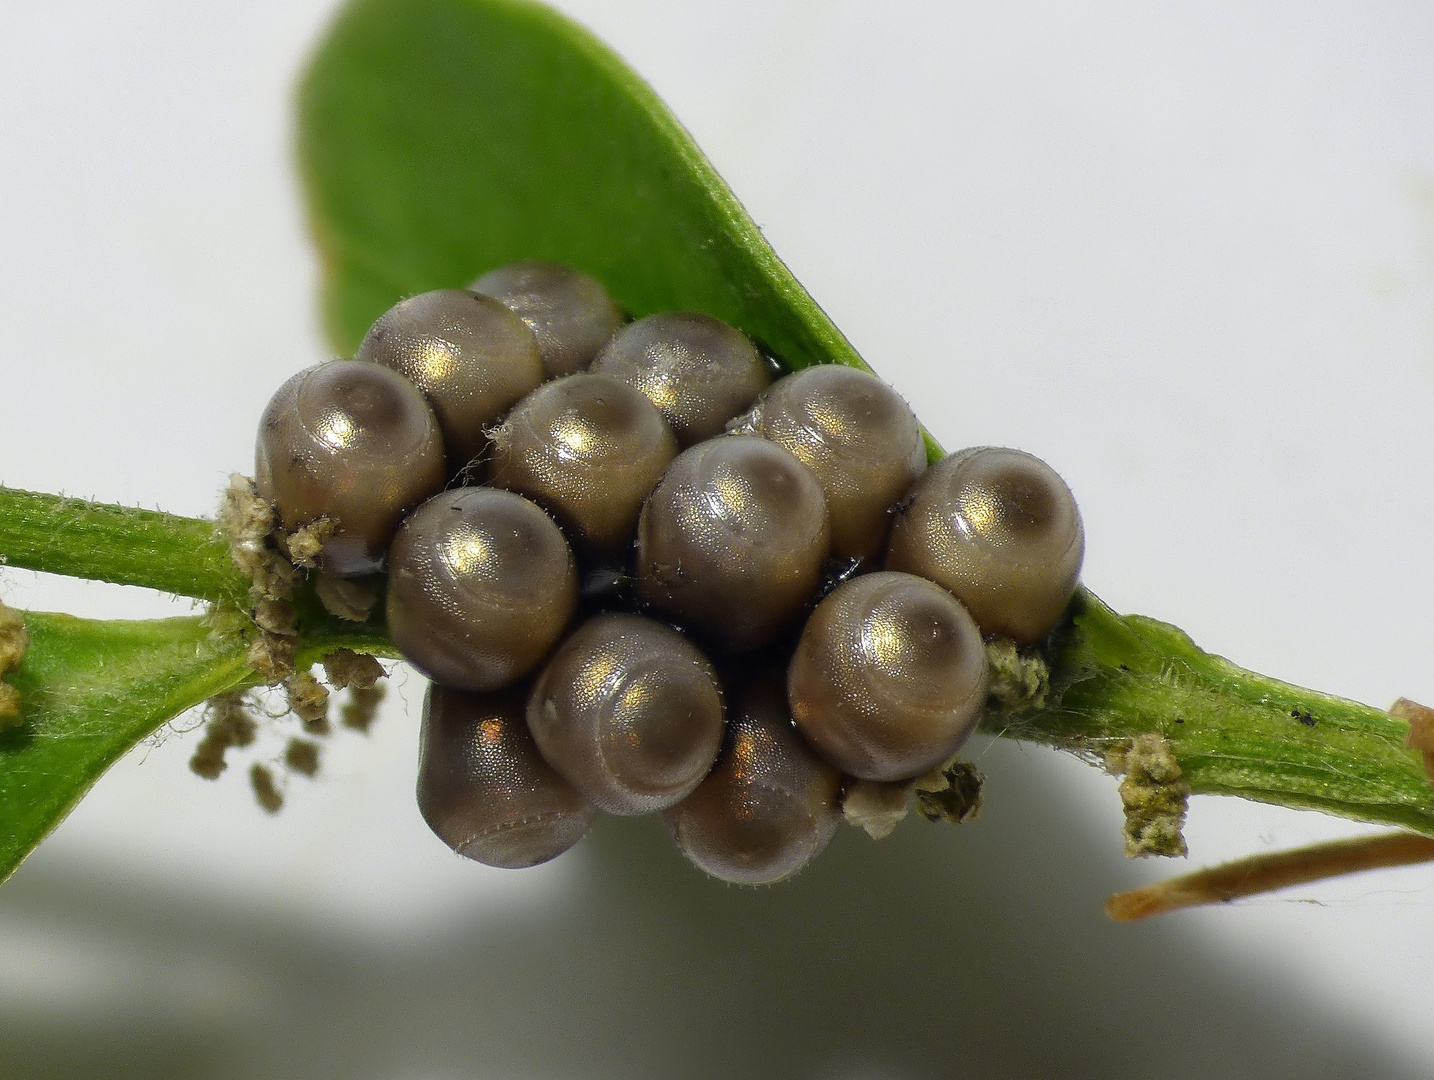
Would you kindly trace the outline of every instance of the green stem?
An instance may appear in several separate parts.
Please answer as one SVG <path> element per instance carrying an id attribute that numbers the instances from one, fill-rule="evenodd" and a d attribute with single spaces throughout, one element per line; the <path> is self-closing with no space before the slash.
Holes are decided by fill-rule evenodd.
<path id="1" fill-rule="evenodd" d="M 1004 734 L 1095 757 L 1140 734 L 1157 733 L 1167 740 L 1193 793 L 1228 795 L 1402 827 L 1434 837 L 1434 791 L 1418 753 L 1403 746 L 1408 724 L 1375 708 L 1267 678 L 1200 650 L 1182 630 L 1149 618 L 1118 615 L 1084 589 L 1073 603 L 1068 621 L 1052 638 L 1050 654 L 1052 691 L 1043 710 L 987 725 Z"/>
<path id="2" fill-rule="evenodd" d="M 1147 618 L 1118 615 L 1083 589 L 1048 648 L 1052 688 L 1044 708 L 988 722 L 997 733 L 1096 757 L 1141 733 L 1158 733 L 1169 741 L 1192 792 L 1231 795 L 1403 827 L 1434 836 L 1434 793 L 1419 756 L 1402 745 L 1408 726 L 1380 710 L 1266 678 L 1199 650 L 1179 629 Z M 211 522 L 0 488 L 0 558 L 15 566 L 149 587 L 210 600 L 242 598 L 246 583 L 214 536 Z M 307 589 L 295 599 L 303 641 L 298 659 L 305 664 L 340 646 L 390 658 L 398 656 L 379 621 L 361 626 L 327 617 Z M 258 679 L 230 673 L 226 680 L 250 685 Z"/>
<path id="3" fill-rule="evenodd" d="M 244 597 L 248 583 L 230 559 L 226 545 L 216 537 L 213 522 L 154 511 L 95 503 L 77 499 L 0 487 L 0 561 L 12 566 L 89 579 L 141 586 L 197 599 L 239 601 Z"/>

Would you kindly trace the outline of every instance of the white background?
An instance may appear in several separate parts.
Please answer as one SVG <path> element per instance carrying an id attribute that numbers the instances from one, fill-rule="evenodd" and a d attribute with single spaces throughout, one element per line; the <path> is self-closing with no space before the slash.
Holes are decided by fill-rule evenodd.
<path id="1" fill-rule="evenodd" d="M 1023 4 L 569 0 L 562 5 L 616 47 L 665 97 L 811 292 L 945 445 L 1013 444 L 1049 459 L 1081 499 L 1089 539 L 1085 581 L 1113 606 L 1175 621 L 1206 647 L 1268 674 L 1382 705 L 1401 694 L 1433 702 L 1434 477 L 1434 9 L 1424 4 Z M 411 803 L 420 679 L 399 671 L 399 699 L 370 736 L 336 735 L 317 782 L 292 784 L 284 813 L 266 818 L 235 769 L 211 786 L 185 771 L 197 736 L 170 735 L 126 758 L 0 893 L 0 1072 L 10 1075 L 455 1077 L 1418 1076 L 1434 1070 L 1434 868 L 1371 875 L 1130 928 L 1107 925 L 1098 907 L 1108 892 L 1186 868 L 1121 860 L 1116 782 L 1067 758 L 1005 743 L 975 748 L 990 781 L 986 815 L 961 831 L 910 821 L 881 845 L 849 832 L 793 884 L 755 893 L 709 883 L 684 865 L 653 822 L 609 822 L 558 864 L 514 875 L 462 863 L 428 835 Z M 0 5 L 0 483 L 207 515 L 229 471 L 251 469 L 254 423 L 274 387 L 326 353 L 314 313 L 316 266 L 305 237 L 290 160 L 291 83 L 328 15 L 328 3 L 56 2 Z M 1219 799 L 1195 799 L 1188 830 L 1193 865 L 1363 828 Z M 133 617 L 188 609 L 140 591 L 64 582 L 14 570 L 0 573 L 0 599 L 24 606 Z"/>

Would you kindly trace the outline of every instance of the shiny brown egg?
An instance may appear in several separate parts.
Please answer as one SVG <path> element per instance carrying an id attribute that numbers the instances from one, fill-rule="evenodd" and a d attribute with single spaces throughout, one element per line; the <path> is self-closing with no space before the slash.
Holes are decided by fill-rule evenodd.
<path id="1" fill-rule="evenodd" d="M 870 373 L 842 365 L 822 363 L 781 378 L 762 395 L 740 429 L 782 445 L 810 467 L 823 488 L 831 519 L 833 556 L 846 559 L 871 559 L 883 552 L 893 509 L 926 466 L 926 453 L 919 424 L 908 405 L 895 390 Z"/>
<path id="2" fill-rule="evenodd" d="M 797 735 L 790 720 L 780 673 L 768 673 L 739 684 L 730 696 L 728 730 L 715 767 L 690 796 L 664 813 L 664 821 L 685 856 L 708 874 L 728 882 L 750 885 L 770 884 L 797 873 L 828 845 L 840 820 L 839 797 L 842 778 L 837 770 L 817 757 Z"/>
<path id="3" fill-rule="evenodd" d="M 545 369 L 551 378 L 582 371 L 624 322 L 624 314 L 602 283 L 571 266 L 552 262 L 527 260 L 504 265 L 480 277 L 469 290 L 497 299 L 521 318 L 535 334 Z"/>
<path id="4" fill-rule="evenodd" d="M 595 358 L 588 370 L 617 378 L 639 389 L 658 407 L 684 448 L 723 432 L 728 421 L 747 409 L 771 382 L 771 373 L 754 346 L 743 334 L 715 317 L 693 312 L 665 312 L 639 319 L 620 330 Z"/>
<path id="5" fill-rule="evenodd" d="M 536 667 L 558 641 L 575 613 L 578 595 L 577 572 L 572 554 L 558 526 L 538 506 L 510 492 L 487 488 L 461 488 L 436 495 L 406 519 L 395 535 L 390 552 L 386 608 L 389 633 L 407 661 L 444 686 L 475 691 L 493 691 L 512 683 Z"/>
<path id="6" fill-rule="evenodd" d="M 486 429 L 546 378 L 537 339 L 525 322 L 497 300 L 463 290 L 447 289 L 422 293 L 396 303 L 374 323 L 360 345 L 356 358 L 381 364 L 400 373 L 420 389 L 433 407 L 443 432 L 451 470 L 457 470 L 482 453 L 487 446 Z"/>
<path id="7" fill-rule="evenodd" d="M 637 591 L 642 601 L 700 630 L 727 651 L 740 652 L 762 646 L 796 620 L 814 595 L 831 542 L 826 507 L 816 476 L 792 454 L 773 443 L 750 436 L 727 436 L 703 442 L 681 453 L 668 468 L 643 507 L 638 529 Z"/>
<path id="8" fill-rule="evenodd" d="M 579 551 L 610 561 L 621 560 L 633 540 L 642 503 L 677 452 L 676 440 L 655 406 L 635 388 L 604 375 L 581 373 L 547 383 L 523 399 L 492 434 L 492 452 L 486 482 L 529 497 L 554 515 Z"/>
<path id="9" fill-rule="evenodd" d="M 523 692 L 518 688 L 493 694 L 476 694 L 430 685 L 425 699 L 420 744 L 417 796 L 420 812 L 432 831 L 460 856 L 499 868 L 523 868 L 549 861 L 575 845 L 587 833 L 593 812 L 578 793 L 541 758 L 523 719 Z"/>
<path id="10" fill-rule="evenodd" d="M 1075 499 L 1061 478 L 1043 460 L 1018 450 L 986 447 L 961 451 L 933 465 L 911 489 L 909 504 L 894 522 L 885 563 L 886 568 L 917 574 L 945 587 L 962 601 L 985 634 L 1007 636 L 1025 645 L 1039 642 L 1054 626 L 1076 590 L 1084 551 L 1084 529 Z"/>
<path id="11" fill-rule="evenodd" d="M 637 815 L 669 807 L 691 792 L 712 767 L 723 737 L 724 705 L 715 670 L 698 648 L 677 631 L 639 615 L 599 614 L 582 625 L 562 643 L 534 683 L 527 705 L 528 725 L 544 758 L 596 807 L 614 814 Z"/>
<path id="12" fill-rule="evenodd" d="M 272 398 L 261 419 L 256 444 L 255 480 L 260 496 L 275 505 L 282 526 L 291 531 L 326 517 L 338 523 L 338 528 L 320 553 L 323 570 L 338 577 L 375 573 L 383 567 L 386 550 L 402 516 L 442 487 L 445 471 L 442 438 L 434 414 L 412 384 L 390 370 L 352 361 L 332 361 L 304 370 L 287 381 Z"/>
<path id="13" fill-rule="evenodd" d="M 985 700 L 987 669 L 984 645 L 976 623 L 952 595 L 929 581 L 905 573 L 879 572 L 844 581 L 818 605 L 807 622 L 788 668 L 787 695 L 798 730 L 823 758 L 850 775 L 867 780 L 890 781 L 916 777 L 948 761 L 973 732 Z"/>

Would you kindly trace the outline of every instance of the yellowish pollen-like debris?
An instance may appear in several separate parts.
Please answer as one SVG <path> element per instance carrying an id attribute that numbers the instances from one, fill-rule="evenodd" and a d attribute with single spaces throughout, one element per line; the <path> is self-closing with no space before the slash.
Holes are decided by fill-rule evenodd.
<path id="1" fill-rule="evenodd" d="M 20 695 L 11 684 L 0 681 L 0 730 L 19 725 L 22 721 Z"/>
<path id="2" fill-rule="evenodd" d="M 0 603 L 0 677 L 20 668 L 29 644 L 29 634 L 20 614 Z M 0 682 L 0 730 L 19 725 L 22 721 L 20 696 L 17 690 L 8 683 Z"/>
<path id="3" fill-rule="evenodd" d="M 957 757 L 938 770 L 934 770 L 914 782 L 914 792 L 917 811 L 930 822 L 945 821 L 952 824 L 963 824 L 978 817 L 983 804 L 985 778 L 973 764 Z"/>
<path id="4" fill-rule="evenodd" d="M 1182 856 L 1188 853 L 1182 830 L 1190 792 L 1169 743 L 1160 735 L 1145 734 L 1135 737 L 1124 757 L 1125 777 L 1118 788 L 1125 810 L 1125 852 L 1127 857 L 1162 856 Z"/>
<path id="5" fill-rule="evenodd" d="M 227 768 L 226 753 L 233 746 L 248 746 L 254 741 L 257 725 L 242 695 L 238 693 L 217 695 L 207 703 L 205 733 L 190 762 L 190 769 L 201 777 L 214 780 Z"/>
<path id="6" fill-rule="evenodd" d="M 355 686 L 349 689 L 349 699 L 341 709 L 340 718 L 345 727 L 361 732 L 367 733 L 376 718 L 378 706 L 385 696 L 386 692 L 384 685 L 380 683 L 366 688 Z"/>
<path id="7" fill-rule="evenodd" d="M 255 623 L 262 630 L 270 634 L 288 637 L 296 635 L 296 616 L 290 603 L 285 601 L 266 599 L 261 601 L 254 607 L 253 618 Z"/>
<path id="8" fill-rule="evenodd" d="M 255 763 L 251 768 L 250 773 L 251 785 L 258 803 L 267 812 L 271 814 L 277 813 L 282 807 L 284 800 L 283 795 L 276 786 L 272 772 L 265 765 Z"/>
<path id="9" fill-rule="evenodd" d="M 289 770 L 311 778 L 315 776 L 319 767 L 321 748 L 318 744 L 308 740 L 293 738 L 288 743 L 285 754 L 285 764 Z"/>
<path id="10" fill-rule="evenodd" d="M 323 656 L 321 661 L 327 681 L 335 691 L 351 687 L 358 689 L 370 689 L 386 674 L 381 664 L 375 657 L 343 648 Z"/>
<path id="11" fill-rule="evenodd" d="M 23 660 L 30 641 L 29 633 L 19 612 L 0 603 L 0 675 L 7 674 L 17 669 Z"/>
<path id="12" fill-rule="evenodd" d="M 1045 660 L 1033 650 L 1021 651 L 1010 638 L 997 638 L 986 646 L 989 676 L 988 699 L 1006 713 L 1025 708 L 1039 709 L 1043 707 L 1049 687 L 1049 671 Z"/>
<path id="13" fill-rule="evenodd" d="M 246 662 L 271 686 L 279 685 L 293 669 L 293 662 L 297 649 L 297 638 L 288 637 L 260 632 L 251 643 L 246 654 Z"/>
<path id="14" fill-rule="evenodd" d="M 320 573 L 315 579 L 315 592 L 327 611 L 338 618 L 361 623 L 367 621 L 377 601 L 377 590 L 370 581 L 346 579 Z"/>
<path id="15" fill-rule="evenodd" d="M 307 569 L 314 569 L 324 544 L 333 536 L 337 529 L 337 521 L 327 518 L 322 518 L 287 534 L 280 532 L 279 537 L 279 544 L 294 565 Z"/>
<path id="16" fill-rule="evenodd" d="M 1116 742 L 1106 747 L 1101 757 L 1100 763 L 1103 770 L 1109 775 L 1118 777 L 1124 775 L 1126 771 L 1126 758 L 1130 748 L 1127 742 Z"/>
<path id="17" fill-rule="evenodd" d="M 290 598 L 300 578 L 299 571 L 276 551 L 271 549 L 269 553 L 270 557 L 253 575 L 253 584 L 249 591 L 251 603 L 256 605 L 266 599 L 280 601 Z"/>
<path id="18" fill-rule="evenodd" d="M 296 647 L 294 615 L 290 600 L 300 573 L 277 548 L 274 538 L 277 526 L 273 507 L 259 497 L 252 479 L 234 473 L 221 499 L 215 527 L 227 542 L 234 562 L 251 580 L 248 596 L 250 610 L 258 631 L 249 647 L 247 662 L 271 685 L 278 685 L 291 670 Z"/>
<path id="19" fill-rule="evenodd" d="M 222 495 L 215 526 L 228 542 L 232 558 L 241 571 L 252 578 L 261 572 L 271 555 L 269 537 L 275 526 L 275 515 L 272 507 L 258 496 L 252 480 L 237 473 L 231 475 L 229 484 Z"/>
<path id="20" fill-rule="evenodd" d="M 886 782 L 856 780 L 851 782 L 845 793 L 842 804 L 843 815 L 848 824 L 863 828 L 873 839 L 880 839 L 890 834 L 907 814 L 912 785 L 910 781 Z"/>
<path id="21" fill-rule="evenodd" d="M 311 672 L 295 672 L 283 681 L 289 708 L 305 722 L 310 723 L 325 719 L 327 715 L 329 692 Z"/>

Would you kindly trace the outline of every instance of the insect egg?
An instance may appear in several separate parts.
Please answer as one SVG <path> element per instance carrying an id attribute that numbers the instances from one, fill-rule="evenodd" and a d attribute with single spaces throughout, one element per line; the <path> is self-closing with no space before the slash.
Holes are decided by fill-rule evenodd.
<path id="1" fill-rule="evenodd" d="M 737 884 L 770 884 L 795 874 L 826 847 L 836 830 L 840 817 L 838 805 L 841 777 L 837 770 L 814 755 L 793 730 L 780 674 L 769 672 L 740 684 L 730 698 L 727 734 L 715 766 L 693 793 L 663 814 L 669 830 L 687 859 L 712 876 Z"/>
<path id="2" fill-rule="evenodd" d="M 911 489 L 909 506 L 894 521 L 885 563 L 887 569 L 916 573 L 950 590 L 966 606 L 984 634 L 1009 636 L 1023 645 L 1039 642 L 1052 628 L 1075 592 L 1083 557 L 1084 535 L 1080 513 L 1068 486 L 1043 460 L 1018 450 L 984 447 L 961 451 L 933 465 Z"/>
<path id="3" fill-rule="evenodd" d="M 581 373 L 546 383 L 522 400 L 493 432 L 487 483 L 530 497 L 554 514 L 578 549 L 613 562 L 621 559 L 633 539 L 642 502 L 677 452 L 675 439 L 655 406 L 635 388 L 604 375 Z"/>
<path id="4" fill-rule="evenodd" d="M 450 469 L 457 470 L 481 453 L 487 445 L 485 429 L 546 378 L 536 337 L 521 319 L 498 301 L 463 290 L 446 289 L 422 293 L 396 303 L 374 323 L 360 345 L 356 358 L 387 366 L 410 380 L 427 397 L 438 418 L 447 447 Z"/>
<path id="5" fill-rule="evenodd" d="M 544 757 L 599 809 L 630 816 L 662 809 L 688 795 L 711 769 L 723 736 L 723 700 L 714 669 L 697 647 L 675 630 L 646 618 L 628 614 L 603 614 L 590 619 L 565 640 L 535 682 L 527 706 L 528 725 Z"/>
<path id="6" fill-rule="evenodd" d="M 938 585 L 906 573 L 879 572 L 855 578 L 840 585 L 817 606 L 804 629 L 788 669 L 788 700 L 798 729 L 820 755 L 850 775 L 869 780 L 890 781 L 916 777 L 947 761 L 972 734 L 985 699 L 986 661 L 983 641 L 974 621 L 956 599 Z"/>
<path id="7" fill-rule="evenodd" d="M 401 516 L 441 488 L 445 477 L 442 439 L 435 417 L 420 393 L 406 379 L 382 367 L 351 361 L 332 361 L 306 369 L 289 379 L 274 395 L 261 418 L 256 445 L 255 477 L 258 494 L 276 507 L 283 528 L 293 530 L 327 516 L 339 525 L 320 553 L 324 571 L 339 576 L 355 576 L 378 572 Z"/>
<path id="8" fill-rule="evenodd" d="M 816 589 L 831 544 L 828 517 L 820 486 L 811 470 L 785 449 L 759 438 L 735 435 L 708 440 L 681 453 L 670 465 L 644 504 L 638 527 L 637 592 L 642 600 L 704 631 L 727 649 L 738 653 L 765 644 L 800 615 Z"/>
<path id="9" fill-rule="evenodd" d="M 574 614 L 577 602 L 577 573 L 571 552 L 557 525 L 538 506 L 508 491 L 478 487 L 454 489 L 432 498 L 406 519 L 395 536 L 390 552 L 386 610 L 389 633 L 405 658 L 421 671 L 446 686 L 475 691 L 499 690 L 533 669 L 557 642 Z"/>
<path id="10" fill-rule="evenodd" d="M 417 797 L 420 812 L 432 831 L 457 853 L 486 865 L 504 868 L 523 868 L 549 861 L 579 842 L 590 826 L 591 810 L 578 793 L 541 758 L 523 719 L 523 693 L 519 687 L 494 694 L 475 694 L 430 685 L 425 698 L 420 745 Z"/>
<path id="11" fill-rule="evenodd" d="M 564 264 L 529 260 L 507 264 L 486 274 L 470 285 L 470 290 L 496 299 L 522 318 L 536 336 L 546 372 L 553 378 L 583 370 L 624 322 L 623 313 L 604 286 L 592 277 Z"/>
<path id="12" fill-rule="evenodd" d="M 723 432 L 728 421 L 746 409 L 771 382 L 770 370 L 747 337 L 719 319 L 695 312 L 667 312 L 648 316 L 624 327 L 602 349 L 588 370 L 618 378 L 645 393 L 663 414 L 684 448 Z"/>
<path id="13" fill-rule="evenodd" d="M 812 469 L 823 489 L 831 519 L 833 556 L 846 559 L 863 559 L 878 555 L 885 545 L 891 511 L 926 466 L 926 453 L 919 424 L 908 405 L 895 390 L 868 372 L 837 364 L 814 365 L 778 380 L 764 392 L 739 429 L 782 445 Z"/>

